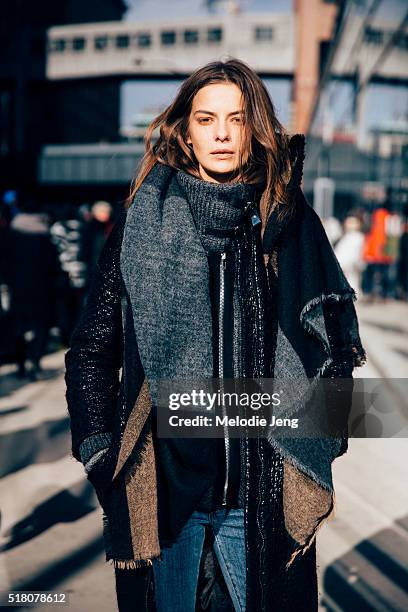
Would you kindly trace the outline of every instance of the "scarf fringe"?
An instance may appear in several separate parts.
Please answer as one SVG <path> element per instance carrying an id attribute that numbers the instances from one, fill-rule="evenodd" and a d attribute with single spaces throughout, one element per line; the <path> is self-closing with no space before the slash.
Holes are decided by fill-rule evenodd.
<path id="1" fill-rule="evenodd" d="M 301 321 L 303 319 L 304 315 L 317 305 L 330 301 L 335 301 L 337 302 L 350 300 L 355 301 L 357 300 L 357 296 L 355 290 L 351 288 L 339 294 L 334 293 L 326 294 L 322 294 L 312 299 L 306 303 L 300 314 Z"/>
<path id="2" fill-rule="evenodd" d="M 317 534 L 322 527 L 329 520 L 335 516 L 337 508 L 336 507 L 335 494 L 333 490 L 331 497 L 332 502 L 330 507 L 326 514 L 322 516 L 318 523 L 304 544 L 296 548 L 290 557 L 285 567 L 287 571 L 293 563 L 300 555 L 303 556 L 309 549 L 312 545 L 316 539 Z"/>
<path id="3" fill-rule="evenodd" d="M 316 337 L 323 345 L 328 356 L 327 360 L 322 365 L 317 372 L 315 378 L 323 376 L 326 370 L 333 362 L 331 355 L 330 345 L 327 343 L 325 338 L 320 335 L 305 317 L 306 314 L 320 304 L 332 301 L 333 302 L 357 301 L 357 296 L 355 290 L 350 287 L 350 289 L 345 290 L 344 293 L 338 293 L 322 294 L 314 298 L 305 304 L 300 314 L 300 321 L 305 330 Z M 366 363 L 367 359 L 364 349 L 357 343 L 357 348 L 354 344 L 352 347 L 352 354 L 354 365 L 354 367 L 361 367 Z"/>
<path id="4" fill-rule="evenodd" d="M 107 562 L 111 565 L 117 569 L 123 569 L 125 570 L 136 569 L 144 567 L 148 567 L 153 565 L 153 560 L 157 558 L 156 556 L 150 558 L 144 559 L 130 559 L 126 560 L 118 559 L 109 559 Z"/>

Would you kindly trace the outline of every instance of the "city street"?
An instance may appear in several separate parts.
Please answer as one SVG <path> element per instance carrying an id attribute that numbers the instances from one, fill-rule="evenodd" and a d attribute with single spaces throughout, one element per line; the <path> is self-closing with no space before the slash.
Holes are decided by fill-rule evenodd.
<path id="1" fill-rule="evenodd" d="M 43 357 L 44 378 L 34 383 L 21 383 L 13 374 L 14 366 L 1 366 L 0 371 L 0 512 L 0 582 L 2 590 L 41 590 L 67 594 L 72 612 L 90 611 L 109 612 L 116 609 L 113 567 L 105 563 L 102 535 L 102 512 L 91 487 L 85 478 L 82 466 L 70 456 L 69 420 L 64 396 L 63 362 L 64 350 Z M 318 534 L 318 561 L 322 610 L 408 610 L 408 596 L 404 587 L 408 580 L 408 436 L 389 439 L 350 439 L 348 453 L 335 461 L 333 470 L 336 493 L 336 513 Z M 397 302 L 358 305 L 362 339 L 368 355 L 368 364 L 355 373 L 357 377 L 389 378 L 389 396 L 408 417 L 407 408 L 399 386 L 392 378 L 408 378 L 408 304 Z M 60 609 L 57 605 L 36 608 L 40 610 Z"/>

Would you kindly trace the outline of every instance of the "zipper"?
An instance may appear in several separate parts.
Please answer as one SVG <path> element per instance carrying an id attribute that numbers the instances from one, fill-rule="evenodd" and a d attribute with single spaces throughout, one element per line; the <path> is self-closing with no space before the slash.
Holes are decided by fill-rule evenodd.
<path id="1" fill-rule="evenodd" d="M 223 380 L 223 357 L 224 335 L 224 312 L 225 290 L 225 271 L 227 263 L 227 252 L 225 251 L 221 253 L 220 264 L 220 284 L 219 317 L 219 374 L 221 391 L 223 396 L 224 385 Z M 226 464 L 226 469 L 223 493 L 222 505 L 226 507 L 227 501 L 227 496 L 229 472 L 229 445 L 228 426 L 227 423 L 224 427 L 225 454 Z M 222 400 L 222 413 L 225 418 L 227 415 L 223 399 Z"/>
<path id="2" fill-rule="evenodd" d="M 224 392 L 223 372 L 224 323 L 225 277 L 225 271 L 227 264 L 227 251 L 223 251 L 221 254 L 220 263 L 220 284 L 219 317 L 219 370 L 220 386 L 222 393 Z M 228 423 L 224 427 L 225 456 L 226 462 L 226 469 L 223 493 L 222 505 L 227 506 L 227 498 L 229 474 L 229 464 L 230 450 L 228 430 Z M 262 222 L 261 221 L 256 210 L 252 211 L 251 218 L 252 227 Z M 245 213 L 253 206 L 253 201 L 248 201 L 246 204 Z M 226 408 L 222 399 L 222 413 L 225 418 L 227 415 Z"/>

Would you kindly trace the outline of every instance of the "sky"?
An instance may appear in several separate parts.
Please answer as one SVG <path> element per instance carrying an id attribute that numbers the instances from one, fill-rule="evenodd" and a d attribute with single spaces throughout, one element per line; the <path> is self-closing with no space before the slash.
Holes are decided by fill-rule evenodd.
<path id="1" fill-rule="evenodd" d="M 208 15 L 209 11 L 204 0 L 124 0 L 129 8 L 125 18 L 131 20 L 144 20 L 155 19 L 159 14 L 161 19 L 169 17 L 176 18 L 186 16 L 193 16 Z M 272 12 L 287 13 L 292 10 L 292 0 L 241 0 L 240 4 L 246 12 Z M 223 2 L 218 5 L 222 6 Z"/>
<path id="2" fill-rule="evenodd" d="M 209 12 L 207 8 L 205 0 L 124 0 L 129 8 L 125 18 L 132 20 L 155 19 L 159 13 L 161 18 L 174 17 L 207 15 Z M 240 0 L 239 3 L 244 11 L 251 12 L 272 12 L 287 13 L 293 11 L 293 0 Z M 407 0 L 382 0 L 377 7 L 376 17 L 380 19 L 393 21 L 400 19 L 403 13 L 407 8 Z M 226 1 L 218 3 L 219 10 L 225 7 Z M 364 7 L 367 0 L 360 0 L 363 11 L 367 10 Z"/>

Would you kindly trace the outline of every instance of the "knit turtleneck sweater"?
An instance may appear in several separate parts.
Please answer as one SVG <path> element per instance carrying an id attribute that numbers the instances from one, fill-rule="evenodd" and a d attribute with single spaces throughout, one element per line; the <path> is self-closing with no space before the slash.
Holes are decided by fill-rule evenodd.
<path id="1" fill-rule="evenodd" d="M 233 239 L 235 228 L 241 229 L 245 223 L 246 215 L 246 207 L 249 202 L 253 203 L 256 198 L 256 186 L 239 182 L 215 183 L 198 178 L 183 170 L 178 170 L 177 179 L 187 197 L 196 227 L 205 251 L 213 251 L 236 250 L 236 244 Z"/>

